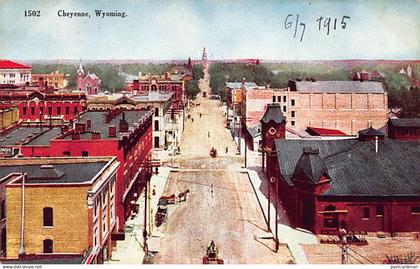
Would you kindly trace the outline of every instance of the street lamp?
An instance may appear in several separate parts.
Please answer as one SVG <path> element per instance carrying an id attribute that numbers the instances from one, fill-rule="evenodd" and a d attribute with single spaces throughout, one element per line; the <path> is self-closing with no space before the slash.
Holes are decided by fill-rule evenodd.
<path id="1" fill-rule="evenodd" d="M 271 216 L 270 210 L 271 206 L 271 183 L 274 183 L 275 182 L 275 178 L 273 177 L 270 178 L 270 183 L 268 185 L 268 224 L 267 222 L 268 228 L 268 232 L 271 232 L 270 216 Z"/>

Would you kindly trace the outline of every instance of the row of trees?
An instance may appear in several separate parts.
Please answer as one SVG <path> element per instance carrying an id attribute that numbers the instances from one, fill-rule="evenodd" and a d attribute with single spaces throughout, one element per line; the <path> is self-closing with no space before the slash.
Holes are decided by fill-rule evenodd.
<path id="1" fill-rule="evenodd" d="M 186 85 L 187 97 L 191 99 L 195 99 L 197 95 L 200 91 L 198 81 L 204 77 L 204 69 L 203 65 L 199 64 L 192 66 L 192 74 L 193 80 L 192 80 Z"/>

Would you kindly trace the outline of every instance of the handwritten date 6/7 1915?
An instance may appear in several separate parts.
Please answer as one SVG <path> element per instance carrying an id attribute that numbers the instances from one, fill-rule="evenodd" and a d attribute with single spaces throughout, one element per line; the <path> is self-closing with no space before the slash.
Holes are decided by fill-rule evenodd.
<path id="1" fill-rule="evenodd" d="M 346 20 L 350 20 L 350 16 L 342 16 L 341 19 L 339 18 L 324 17 L 320 16 L 315 21 L 318 27 L 318 31 L 325 29 L 326 34 L 329 35 L 331 31 L 337 31 L 340 25 L 343 30 L 347 27 Z M 300 42 L 302 42 L 306 28 L 306 24 L 300 21 L 299 13 L 295 17 L 293 14 L 289 14 L 285 19 L 284 26 L 286 30 L 293 28 L 294 33 L 292 38 L 296 38 L 298 31 L 298 27 L 300 32 Z"/>

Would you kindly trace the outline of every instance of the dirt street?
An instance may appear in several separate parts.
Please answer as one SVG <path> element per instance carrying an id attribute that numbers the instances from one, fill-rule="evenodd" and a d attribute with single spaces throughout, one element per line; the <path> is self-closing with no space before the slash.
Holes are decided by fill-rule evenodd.
<path id="1" fill-rule="evenodd" d="M 182 191 L 191 190 L 185 203 L 169 206 L 169 215 L 167 221 L 158 230 L 166 235 L 160 241 L 159 253 L 155 257 L 154 262 L 167 264 L 182 263 L 202 264 L 202 258 L 210 241 L 214 240 L 219 248 L 219 256 L 227 263 L 288 263 L 292 258 L 286 246 L 281 244 L 279 253 L 274 253 L 274 240 L 261 238 L 271 236 L 265 232 L 266 226 L 263 215 L 246 173 L 241 173 L 244 158 L 236 155 L 237 149 L 225 125 L 223 113 L 220 108 L 220 101 L 207 99 L 200 96 L 197 100 L 200 104 L 189 111 L 190 118 L 186 117 L 185 129 L 181 143 L 181 154 L 172 160 L 174 165 L 179 167 L 179 171 L 171 172 L 164 192 L 166 195 L 177 194 Z M 208 73 L 204 79 L 200 82 L 201 91 L 208 91 Z M 214 158 L 209 157 L 211 147 L 217 149 L 218 156 Z"/>

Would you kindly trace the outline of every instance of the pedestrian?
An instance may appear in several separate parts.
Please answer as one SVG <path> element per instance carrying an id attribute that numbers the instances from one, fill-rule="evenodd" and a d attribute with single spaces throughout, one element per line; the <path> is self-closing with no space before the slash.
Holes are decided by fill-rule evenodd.
<path id="1" fill-rule="evenodd" d="M 194 120 L 195 119 L 191 118 L 191 121 L 194 122 Z"/>
<path id="2" fill-rule="evenodd" d="M 200 115 L 199 113 L 201 119 L 202 115 L 200 112 Z"/>
<path id="3" fill-rule="evenodd" d="M 228 154 L 228 146 L 226 146 L 226 154 Z"/>
<path id="4" fill-rule="evenodd" d="M 210 137 L 210 131 L 208 131 L 208 137 Z"/>

